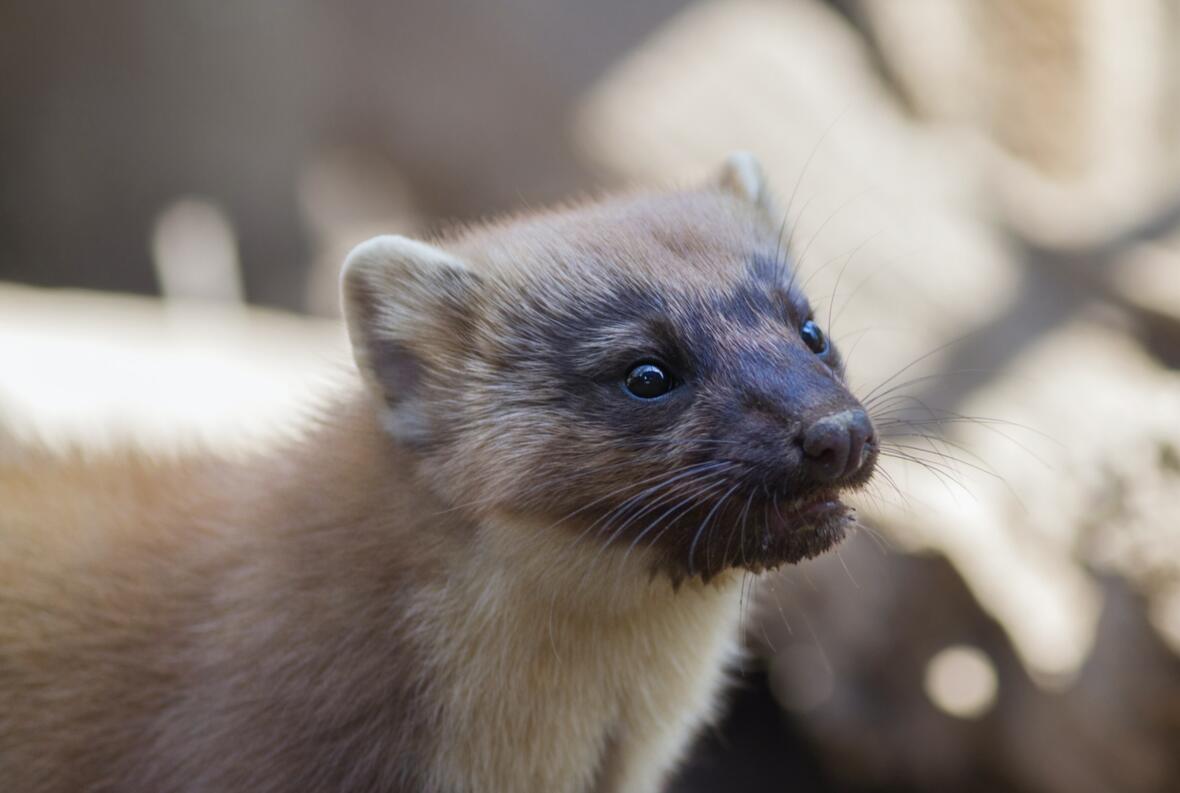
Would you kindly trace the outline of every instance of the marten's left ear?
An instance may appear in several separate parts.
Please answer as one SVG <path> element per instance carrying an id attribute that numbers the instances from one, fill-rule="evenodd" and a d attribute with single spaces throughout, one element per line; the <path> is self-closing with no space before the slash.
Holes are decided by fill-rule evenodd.
<path id="1" fill-rule="evenodd" d="M 341 281 L 343 308 L 355 361 L 366 381 L 381 395 L 388 409 L 387 428 L 400 440 L 410 443 L 423 442 L 431 436 L 428 388 L 432 382 L 453 378 L 461 370 L 464 340 L 470 340 L 474 302 L 482 280 L 458 258 L 437 247 L 400 236 L 388 235 L 373 238 L 355 247 L 345 260 Z"/>
<path id="2" fill-rule="evenodd" d="M 772 213 L 772 204 L 762 168 L 755 156 L 749 152 L 740 151 L 729 154 L 716 177 L 715 183 L 722 189 L 757 206 L 768 213 Z"/>

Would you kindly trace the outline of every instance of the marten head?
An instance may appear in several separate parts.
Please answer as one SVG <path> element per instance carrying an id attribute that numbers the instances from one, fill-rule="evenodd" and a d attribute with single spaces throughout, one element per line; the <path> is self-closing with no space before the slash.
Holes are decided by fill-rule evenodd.
<path id="1" fill-rule="evenodd" d="M 878 443 L 867 413 L 844 384 L 841 359 L 810 307 L 780 244 L 780 224 L 769 210 L 759 169 L 749 155 L 734 155 L 717 180 L 696 190 L 636 195 L 471 229 L 432 245 L 390 235 L 365 242 L 349 255 L 343 277 L 345 312 L 358 365 L 379 401 L 388 433 L 414 458 L 425 483 L 447 502 L 478 513 L 518 516 L 582 542 L 623 550 L 678 579 L 737 567 L 758 570 L 813 556 L 837 543 L 851 519 L 838 494 L 865 484 L 874 467 Z"/>

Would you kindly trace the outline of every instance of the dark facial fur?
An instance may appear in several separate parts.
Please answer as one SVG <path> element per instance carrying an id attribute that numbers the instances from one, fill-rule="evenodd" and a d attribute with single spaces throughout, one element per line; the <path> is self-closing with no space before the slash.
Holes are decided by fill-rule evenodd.
<path id="1" fill-rule="evenodd" d="M 755 206 L 716 189 L 630 198 L 466 233 L 440 245 L 466 263 L 460 298 L 450 278 L 425 330 L 430 343 L 405 342 L 419 401 L 420 450 L 425 478 L 456 504 L 543 520 L 580 542 L 607 545 L 651 559 L 653 567 L 672 576 L 713 575 L 731 566 L 759 570 L 811 557 L 840 541 L 851 518 L 837 494 L 863 485 L 872 473 L 877 451 L 870 424 L 837 475 L 804 449 L 808 430 L 826 417 L 851 415 L 862 408 L 845 386 L 840 358 L 832 346 L 817 354 L 800 334 L 812 311 L 780 246 L 774 222 Z M 656 400 L 636 399 L 622 385 L 629 371 L 640 362 L 655 362 L 673 377 L 677 387 Z"/>

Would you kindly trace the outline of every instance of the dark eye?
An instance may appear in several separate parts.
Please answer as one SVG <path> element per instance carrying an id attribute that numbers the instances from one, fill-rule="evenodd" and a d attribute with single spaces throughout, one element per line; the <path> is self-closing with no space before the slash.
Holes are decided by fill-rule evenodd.
<path id="1" fill-rule="evenodd" d="M 626 376 L 624 385 L 628 392 L 634 396 L 643 399 L 655 399 L 669 392 L 673 387 L 673 381 L 669 374 L 659 365 L 652 363 L 642 363 L 633 366 Z"/>
<path id="2" fill-rule="evenodd" d="M 814 320 L 808 320 L 802 326 L 800 330 L 801 337 L 808 347 L 817 355 L 821 355 L 828 350 L 828 342 L 825 335 Z"/>

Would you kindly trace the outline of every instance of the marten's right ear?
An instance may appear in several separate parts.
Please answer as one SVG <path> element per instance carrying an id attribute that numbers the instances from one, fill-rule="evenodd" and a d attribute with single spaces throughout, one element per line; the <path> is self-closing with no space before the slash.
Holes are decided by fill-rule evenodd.
<path id="1" fill-rule="evenodd" d="M 737 151 L 729 154 L 715 178 L 716 186 L 752 204 L 773 217 L 775 211 L 762 168 L 756 157 L 749 152 Z"/>
<path id="2" fill-rule="evenodd" d="M 382 396 L 388 408 L 388 428 L 398 439 L 412 444 L 428 440 L 431 434 L 423 389 L 424 379 L 431 373 L 454 373 L 459 367 L 462 341 L 470 338 L 472 304 L 481 280 L 458 258 L 432 245 L 399 236 L 389 235 L 372 238 L 353 249 L 346 259 L 342 274 L 342 301 L 350 339 L 357 366 L 370 385 Z"/>

